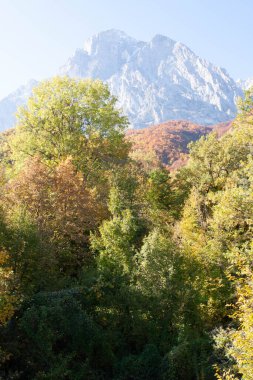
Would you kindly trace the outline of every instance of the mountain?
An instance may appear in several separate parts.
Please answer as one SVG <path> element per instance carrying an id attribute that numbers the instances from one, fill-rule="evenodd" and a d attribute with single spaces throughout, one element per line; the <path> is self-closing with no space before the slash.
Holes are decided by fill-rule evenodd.
<path id="1" fill-rule="evenodd" d="M 249 78 L 245 80 L 241 80 L 241 79 L 237 81 L 237 83 L 243 90 L 247 90 L 252 87 L 253 87 L 253 78 Z"/>
<path id="2" fill-rule="evenodd" d="M 77 49 L 74 54 L 60 70 L 60 75 L 68 75 L 72 77 L 91 78 L 98 78 L 108 83 L 113 94 L 117 96 L 119 100 L 118 104 L 129 118 L 132 127 L 136 129 L 142 128 L 169 120 L 189 120 L 197 124 L 209 125 L 232 119 L 236 113 L 235 99 L 242 94 L 241 85 L 236 83 L 223 68 L 218 67 L 194 54 L 187 46 L 162 35 L 157 35 L 149 42 L 139 41 L 118 30 L 108 30 L 92 37 L 86 41 L 83 48 Z M 13 125 L 14 116 L 13 115 L 17 105 L 21 104 L 27 97 L 27 90 L 26 85 L 0 102 L 0 129 L 5 129 Z"/>
<path id="3" fill-rule="evenodd" d="M 242 95 L 242 91 L 225 70 L 210 63 L 194 54 L 188 47 L 165 36 L 157 35 L 149 42 L 138 41 L 117 30 L 109 30 L 92 37 L 85 44 L 83 49 L 78 49 L 75 53 L 61 69 L 61 73 L 74 77 L 85 77 L 99 78 L 107 82 L 111 90 L 119 99 L 119 105 L 128 116 L 133 127 L 139 128 L 173 119 L 184 119 L 201 124 L 207 125 L 232 119 L 236 114 L 235 98 Z"/>
<path id="4" fill-rule="evenodd" d="M 32 88 L 39 83 L 35 80 L 30 80 L 27 84 L 22 86 L 12 93 L 0 101 L 0 131 L 6 130 L 13 127 L 15 124 L 15 114 L 19 106 L 23 105 L 28 99 L 32 92 Z"/>
<path id="5" fill-rule="evenodd" d="M 140 130 L 128 130 L 126 136 L 129 141 L 132 142 L 132 151 L 135 155 L 135 157 L 140 157 L 144 159 L 153 153 L 158 160 L 171 169 L 175 169 L 182 165 L 187 160 L 188 148 L 188 144 L 192 141 L 197 141 L 201 136 L 206 135 L 213 131 L 216 131 L 219 137 L 228 131 L 231 125 L 231 122 L 225 122 L 210 126 L 203 126 L 186 121 L 170 121 L 156 125 Z"/>

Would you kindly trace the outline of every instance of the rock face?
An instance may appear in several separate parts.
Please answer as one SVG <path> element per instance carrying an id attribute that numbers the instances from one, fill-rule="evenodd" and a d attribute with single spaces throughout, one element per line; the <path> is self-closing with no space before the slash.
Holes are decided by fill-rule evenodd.
<path id="1" fill-rule="evenodd" d="M 61 69 L 61 73 L 74 77 L 84 77 L 99 78 L 107 82 L 111 90 L 119 99 L 119 105 L 130 119 L 131 125 L 135 128 L 141 128 L 168 120 L 175 119 L 183 119 L 206 125 L 212 124 L 232 119 L 235 115 L 236 111 L 235 101 L 237 96 L 242 96 L 242 90 L 227 73 L 224 69 L 217 67 L 195 55 L 188 47 L 165 36 L 157 35 L 149 42 L 138 41 L 117 30 L 109 30 L 92 37 L 85 44 L 83 49 L 79 49 L 75 53 Z"/>
<path id="2" fill-rule="evenodd" d="M 253 87 L 253 78 L 249 78 L 245 80 L 243 80 L 239 79 L 237 82 L 237 83 L 243 90 L 247 90 Z"/>
<path id="3" fill-rule="evenodd" d="M 188 47 L 165 36 L 157 35 L 149 42 L 138 41 L 117 30 L 109 30 L 95 35 L 86 41 L 83 48 L 77 50 L 74 54 L 60 70 L 60 75 L 68 75 L 72 77 L 91 78 L 98 78 L 107 82 L 112 92 L 119 100 L 118 104 L 129 118 L 132 127 L 138 129 L 169 120 L 177 120 L 182 119 L 205 125 L 209 125 L 230 120 L 235 116 L 236 110 L 235 101 L 237 96 L 242 96 L 241 84 L 235 82 L 224 69 L 217 67 L 194 54 Z M 24 102 L 29 92 L 29 87 L 22 87 L 15 93 L 0 101 L 0 129 L 3 130 L 13 125 L 14 118 L 13 114 L 17 106 Z"/>
<path id="4" fill-rule="evenodd" d="M 38 82 L 34 80 L 30 80 L 26 85 L 22 86 L 14 92 L 9 95 L 0 101 L 0 131 L 3 131 L 13 127 L 15 124 L 15 114 L 19 106 L 25 104 L 32 92 L 32 88 L 38 84 Z"/>

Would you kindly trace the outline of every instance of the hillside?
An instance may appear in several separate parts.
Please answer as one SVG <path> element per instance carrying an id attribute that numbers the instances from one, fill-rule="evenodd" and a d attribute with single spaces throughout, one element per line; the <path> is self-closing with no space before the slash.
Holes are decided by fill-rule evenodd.
<path id="1" fill-rule="evenodd" d="M 192 141 L 197 141 L 200 137 L 209 133 L 215 130 L 220 138 L 229 128 L 232 122 L 220 123 L 209 127 L 203 126 L 186 121 L 174 121 L 173 120 L 140 130 L 131 130 L 127 131 L 127 137 L 133 144 L 132 150 L 144 156 L 153 152 L 163 164 L 172 168 L 176 168 L 182 164 L 185 160 L 189 151 L 188 150 L 188 144 Z"/>
<path id="2" fill-rule="evenodd" d="M 132 154 L 136 158 L 149 158 L 152 160 L 156 158 L 166 166 L 173 170 L 177 169 L 187 162 L 189 150 L 188 149 L 188 144 L 193 141 L 197 141 L 201 136 L 206 135 L 213 131 L 217 132 L 218 137 L 220 137 L 229 130 L 232 122 L 226 122 L 207 127 L 196 124 L 186 121 L 179 121 L 171 120 L 166 122 L 139 130 L 129 129 L 126 133 L 126 137 L 132 144 Z M 15 129 L 10 129 L 1 133 L 0 134 L 0 154 L 2 158 L 8 153 L 8 145 L 6 144 L 6 140 L 11 134 L 15 132 Z"/>

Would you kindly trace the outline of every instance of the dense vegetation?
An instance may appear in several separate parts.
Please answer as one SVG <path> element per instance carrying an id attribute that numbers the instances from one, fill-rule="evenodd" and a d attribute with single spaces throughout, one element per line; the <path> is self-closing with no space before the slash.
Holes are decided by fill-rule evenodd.
<path id="1" fill-rule="evenodd" d="M 191 146 L 190 158 L 186 166 L 172 176 L 153 157 L 129 157 L 130 145 L 123 136 L 128 123 L 115 107 L 116 100 L 111 96 L 106 86 L 99 81 L 79 81 L 67 78 L 57 78 L 40 84 L 26 106 L 20 109 L 15 131 L 4 136 L 1 143 L 0 249 L 0 379 L 66 379 L 165 380 L 252 379 L 253 367 L 253 273 L 252 269 L 253 203 L 253 106 L 252 93 L 248 92 L 240 105 L 238 116 L 230 132 L 219 139 L 214 133 L 202 138 Z"/>
<path id="2" fill-rule="evenodd" d="M 161 162 L 171 171 L 177 170 L 187 162 L 188 158 L 189 150 L 188 146 L 190 142 L 198 141 L 201 136 L 209 134 L 213 131 L 217 132 L 218 136 L 221 136 L 228 131 L 232 122 L 225 122 L 210 126 L 203 126 L 186 121 L 178 120 L 171 120 L 160 124 L 142 129 L 128 129 L 126 132 L 126 136 L 132 145 L 130 154 L 132 158 L 137 159 L 145 157 L 147 158 L 151 156 L 153 161 L 155 157 Z"/>

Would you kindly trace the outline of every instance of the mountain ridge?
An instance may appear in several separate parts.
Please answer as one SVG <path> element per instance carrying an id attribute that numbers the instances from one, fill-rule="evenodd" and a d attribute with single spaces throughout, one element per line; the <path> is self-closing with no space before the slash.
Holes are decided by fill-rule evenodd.
<path id="1" fill-rule="evenodd" d="M 217 66 L 199 57 L 189 48 L 185 45 L 161 34 L 157 34 L 148 42 L 138 40 L 119 30 L 111 29 L 92 36 L 84 42 L 83 48 L 77 49 L 74 53 L 59 70 L 59 75 L 67 75 L 71 77 L 86 78 L 97 78 L 106 82 L 112 92 L 118 99 L 118 105 L 129 118 L 131 126 L 137 129 L 160 123 L 169 120 L 188 120 L 199 124 L 210 125 L 232 119 L 236 113 L 236 98 L 243 95 L 242 89 L 247 81 L 236 82 L 230 77 L 225 69 Z M 18 101 L 12 94 L 0 101 L 0 129 L 4 130 L 13 126 L 14 118 L 15 104 L 20 105 L 24 103 L 28 96 L 20 96 Z"/>

